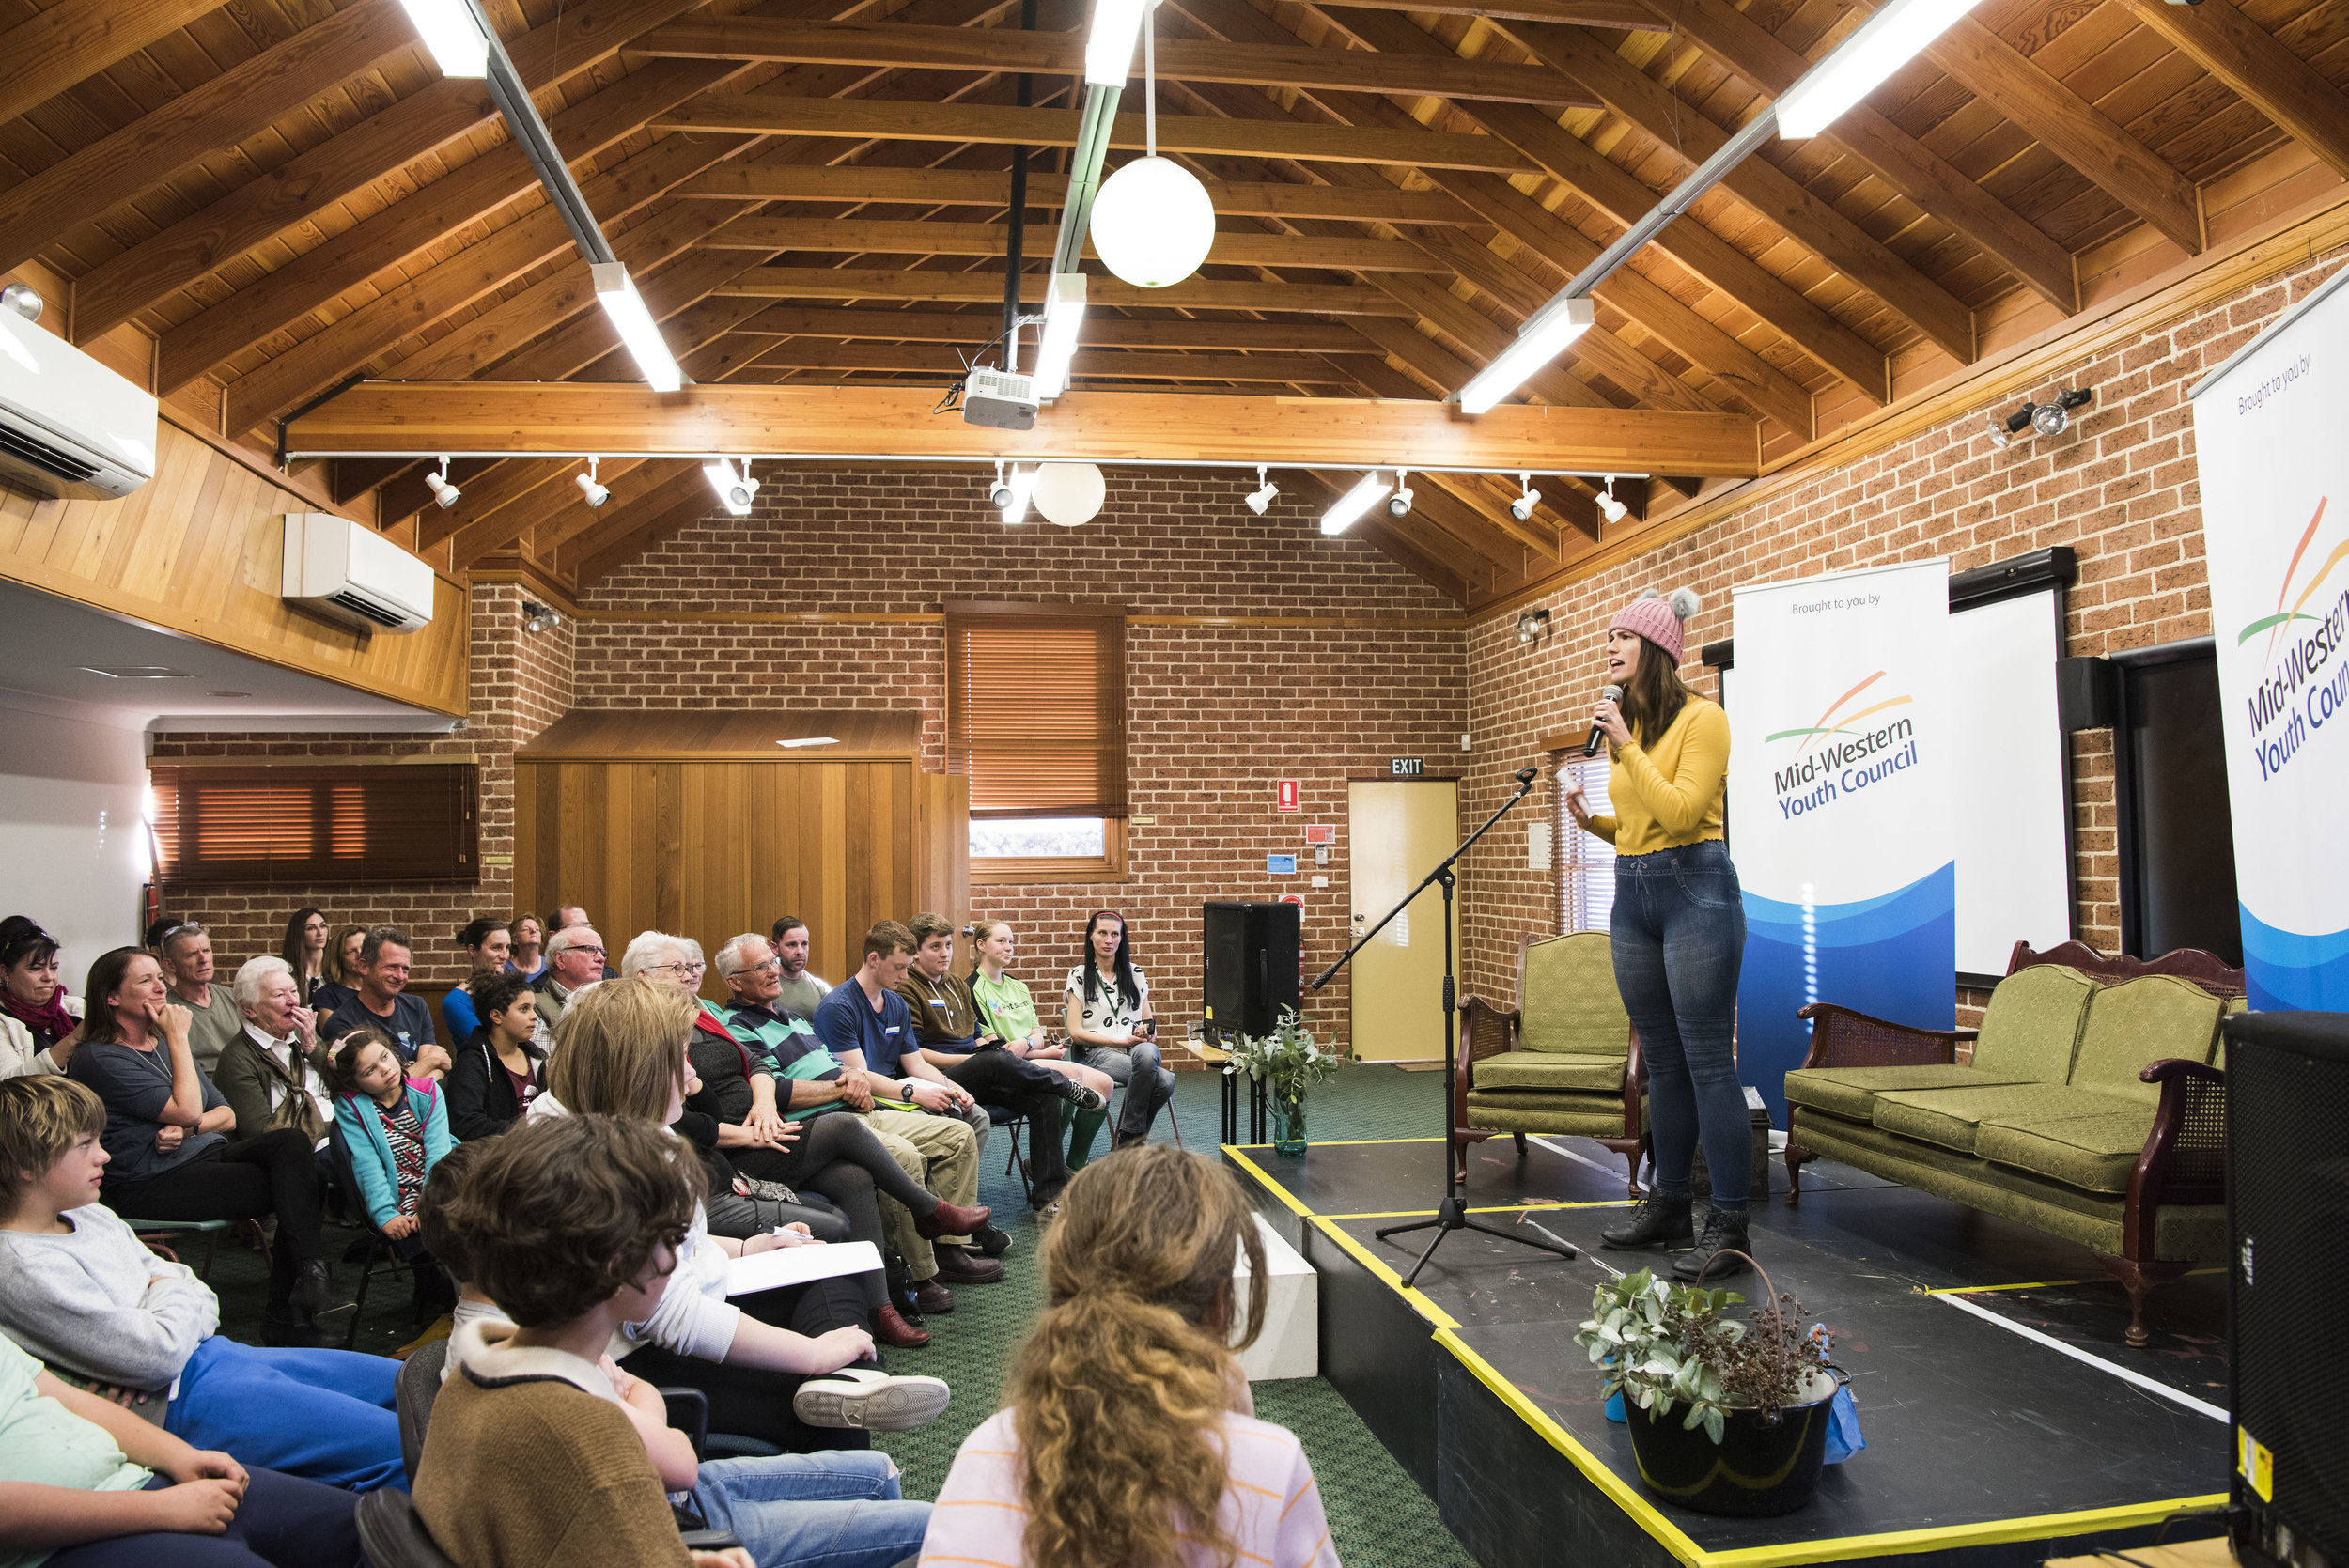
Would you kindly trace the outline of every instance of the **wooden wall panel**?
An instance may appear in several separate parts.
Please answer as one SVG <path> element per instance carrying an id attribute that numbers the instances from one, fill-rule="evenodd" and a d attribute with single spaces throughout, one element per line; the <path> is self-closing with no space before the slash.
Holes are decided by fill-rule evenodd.
<path id="1" fill-rule="evenodd" d="M 634 762 L 524 760 L 516 764 L 518 907 L 551 909 L 558 901 L 587 907 L 614 958 L 637 931 L 659 929 L 694 938 L 710 953 L 738 933 L 766 932 L 776 916 L 794 913 L 812 926 L 814 972 L 837 983 L 856 969 L 863 931 L 878 919 L 908 917 L 917 911 L 917 776 L 910 762 Z M 713 970 L 704 990 L 714 1001 L 725 994 Z"/>
<path id="2" fill-rule="evenodd" d="M 969 840 L 969 779 L 963 775 L 925 773 L 918 777 L 916 901 L 922 909 L 942 913 L 959 928 L 971 917 Z"/>
<path id="3" fill-rule="evenodd" d="M 158 473 L 147 485 L 121 501 L 61 501 L 41 497 L 0 478 L 0 577 L 380 696 L 460 716 L 466 713 L 469 639 L 467 591 L 448 579 L 436 577 L 433 622 L 411 634 L 375 633 L 343 627 L 293 609 L 280 598 L 284 513 L 317 509 L 314 503 L 279 487 L 166 421 L 159 425 Z"/>

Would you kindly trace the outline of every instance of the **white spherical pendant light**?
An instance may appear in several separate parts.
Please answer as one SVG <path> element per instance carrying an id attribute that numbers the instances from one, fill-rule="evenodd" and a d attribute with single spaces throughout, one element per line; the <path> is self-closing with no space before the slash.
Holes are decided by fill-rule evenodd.
<path id="1" fill-rule="evenodd" d="M 1126 163 L 1100 185 L 1091 213 L 1090 235 L 1102 262 L 1114 276 L 1139 287 L 1164 287 L 1179 282 L 1195 272 L 1207 256 L 1215 237 L 1215 213 L 1205 187 L 1188 169 L 1162 157 L 1149 156 Z"/>
<path id="2" fill-rule="evenodd" d="M 1107 491 L 1101 468 L 1092 463 L 1045 463 L 1034 484 L 1032 500 L 1047 520 L 1063 527 L 1077 527 L 1090 520 L 1100 512 Z"/>

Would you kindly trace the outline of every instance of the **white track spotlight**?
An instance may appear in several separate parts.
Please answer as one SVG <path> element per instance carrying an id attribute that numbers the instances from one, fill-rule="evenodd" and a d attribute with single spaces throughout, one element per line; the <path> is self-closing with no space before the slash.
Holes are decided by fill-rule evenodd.
<path id="1" fill-rule="evenodd" d="M 1007 525 L 1017 525 L 1026 520 L 1032 498 L 1041 468 L 1033 467 L 1023 473 L 1015 467 L 1011 471 L 1006 484 L 1003 488 L 1006 495 L 1000 507 L 1002 522 Z"/>
<path id="2" fill-rule="evenodd" d="M 728 513 L 737 516 L 749 515 L 759 483 L 749 473 L 749 459 L 742 458 L 739 474 L 732 460 L 721 458 L 703 465 L 703 473 Z"/>
<path id="3" fill-rule="evenodd" d="M 2069 427 L 2071 411 L 2087 404 L 2093 396 L 2092 389 L 2080 388 L 2061 391 L 2053 403 L 2039 406 L 2032 411 L 2031 424 L 2037 434 L 2047 436 L 2060 434 Z"/>
<path id="4" fill-rule="evenodd" d="M 1517 520 L 1524 521 L 1531 520 L 1541 498 L 1541 492 L 1530 485 L 1530 474 L 1521 474 L 1520 478 L 1521 494 L 1510 503 L 1507 509 L 1512 517 Z"/>
<path id="5" fill-rule="evenodd" d="M 448 481 L 449 458 L 444 456 L 440 458 L 440 467 L 437 473 L 427 473 L 424 482 L 437 505 L 443 509 L 453 506 L 461 495 L 460 489 Z"/>
<path id="6" fill-rule="evenodd" d="M 1013 489 L 1005 475 L 1005 465 L 999 459 L 995 465 L 995 476 L 988 491 L 988 504 L 999 510 L 1008 507 L 1013 500 Z"/>
<path id="7" fill-rule="evenodd" d="M 1374 470 L 1367 474 L 1325 512 L 1320 521 L 1320 532 L 1327 536 L 1343 533 L 1390 492 L 1392 487 L 1380 479 L 1377 471 Z"/>
<path id="8" fill-rule="evenodd" d="M 587 471 L 575 476 L 574 482 L 580 489 L 586 505 L 592 509 L 600 508 L 610 498 L 610 490 L 598 481 L 597 474 L 599 458 L 590 456 Z"/>
<path id="9" fill-rule="evenodd" d="M 1396 476 L 1397 488 L 1386 504 L 1388 513 L 1394 518 L 1408 517 L 1411 511 L 1414 501 L 1414 493 L 1408 485 L 1408 471 L 1398 469 Z"/>
<path id="10" fill-rule="evenodd" d="M 1271 503 L 1279 494 L 1279 486 L 1268 478 L 1268 467 L 1260 464 L 1257 470 L 1260 487 L 1244 497 L 1244 503 L 1252 512 L 1259 516 L 1264 515 Z"/>
<path id="11" fill-rule="evenodd" d="M 473 7 L 462 0 L 400 0 L 401 7 L 444 77 L 481 78 L 488 76 L 488 42 Z"/>
<path id="12" fill-rule="evenodd" d="M 1602 492 L 1596 499 L 1596 505 L 1604 522 L 1610 524 L 1621 522 L 1628 511 L 1626 505 L 1615 497 L 1612 490 L 1614 475 L 1607 475 Z"/>
<path id="13" fill-rule="evenodd" d="M 1774 106 L 1779 136 L 1787 140 L 1816 135 L 1972 9 L 1979 0 L 1889 0 L 1779 97 Z"/>

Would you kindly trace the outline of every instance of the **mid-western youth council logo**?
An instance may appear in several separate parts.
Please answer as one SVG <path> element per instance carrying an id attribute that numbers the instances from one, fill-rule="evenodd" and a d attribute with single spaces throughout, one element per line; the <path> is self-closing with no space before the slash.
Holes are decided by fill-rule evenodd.
<path id="1" fill-rule="evenodd" d="M 1886 675 L 1878 669 L 1842 695 L 1812 725 L 1772 732 L 1765 737 L 1766 744 L 1799 738 L 1796 762 L 1773 771 L 1773 797 L 1787 819 L 1816 810 L 1917 765 L 1918 751 L 1911 717 L 1900 717 L 1865 729 L 1861 722 L 1882 712 L 1914 703 L 1910 694 L 1887 697 L 1844 715 L 1843 710 Z"/>
<path id="2" fill-rule="evenodd" d="M 2312 519 L 2298 541 L 2280 582 L 2274 611 L 2252 621 L 2238 633 L 2238 648 L 2262 632 L 2267 633 L 2261 676 L 2247 700 L 2255 756 L 2263 779 L 2274 779 L 2297 754 L 2310 733 L 2349 710 L 2349 664 L 2340 660 L 2349 630 L 2349 585 L 2344 585 L 2313 612 L 2310 608 L 2339 566 L 2349 559 L 2349 538 L 2342 539 L 2322 561 L 2294 598 L 2294 585 L 2321 527 L 2327 501 L 2321 497 Z"/>

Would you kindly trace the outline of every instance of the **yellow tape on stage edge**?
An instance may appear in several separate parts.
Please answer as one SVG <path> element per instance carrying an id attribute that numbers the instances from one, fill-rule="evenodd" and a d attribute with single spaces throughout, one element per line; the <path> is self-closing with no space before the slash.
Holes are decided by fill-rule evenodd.
<path id="1" fill-rule="evenodd" d="M 1242 1146 L 1221 1145 L 1222 1152 L 1245 1169 L 1277 1197 L 1294 1213 L 1301 1217 L 1312 1218 L 1314 1213 L 1307 1205 L 1287 1191 L 1285 1188 L 1263 1170 L 1242 1151 Z"/>
<path id="2" fill-rule="evenodd" d="M 1387 1264 L 1325 1217 L 1312 1216 L 1311 1223 L 1391 1289 L 1394 1291 L 1422 1317 L 1439 1329 L 1457 1328 L 1458 1323 L 1425 1295 L 1413 1287 L 1406 1286 L 1401 1276 Z"/>

